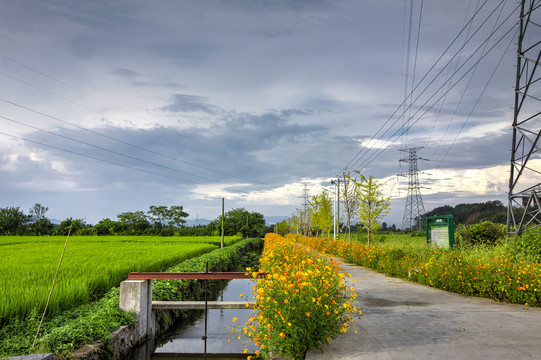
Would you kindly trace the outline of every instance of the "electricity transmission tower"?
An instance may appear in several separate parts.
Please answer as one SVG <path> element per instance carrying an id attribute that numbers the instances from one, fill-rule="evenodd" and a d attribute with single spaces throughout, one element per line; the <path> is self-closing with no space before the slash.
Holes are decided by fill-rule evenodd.
<path id="1" fill-rule="evenodd" d="M 424 229 L 425 225 L 425 211 L 421 195 L 419 181 L 419 172 L 417 164 L 417 160 L 427 160 L 420 158 L 417 154 L 418 149 L 419 151 L 423 147 L 414 147 L 416 148 L 400 149 L 400 151 L 407 153 L 398 161 L 410 164 L 407 174 L 399 174 L 399 175 L 408 177 L 407 196 L 403 218 L 402 229 L 416 229 L 420 231 Z"/>
<path id="2" fill-rule="evenodd" d="M 303 210 L 300 211 L 300 218 L 301 222 L 302 234 L 306 236 L 309 234 L 310 226 L 310 220 L 309 203 L 310 199 L 309 192 L 309 187 L 308 189 L 309 184 L 305 182 L 303 182 L 303 195 L 300 197 L 303 201 L 302 205 L 303 209 Z"/>
<path id="3" fill-rule="evenodd" d="M 541 77 L 539 73 L 539 69 L 541 54 L 541 42 L 539 38 L 539 31 L 541 27 L 541 0 L 522 0 L 519 27 L 516 75 L 514 115 L 513 120 L 513 131 L 508 201 L 507 233 L 521 233 L 528 226 L 541 226 L 541 182 L 532 186 L 532 179 L 539 179 L 540 172 L 539 165 L 541 125 Z M 533 164 L 535 159 L 538 164 Z"/>

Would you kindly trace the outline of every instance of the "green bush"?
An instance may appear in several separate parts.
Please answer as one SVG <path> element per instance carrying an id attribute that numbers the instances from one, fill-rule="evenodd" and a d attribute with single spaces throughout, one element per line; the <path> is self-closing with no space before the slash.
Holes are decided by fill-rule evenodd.
<path id="1" fill-rule="evenodd" d="M 457 245 L 461 246 L 484 245 L 495 245 L 497 241 L 505 237 L 506 233 L 506 227 L 502 224 L 495 224 L 489 221 L 484 221 L 476 224 L 466 226 L 462 224 L 458 226 L 455 234 L 455 238 Z"/>
<path id="2" fill-rule="evenodd" d="M 541 227 L 536 227 L 538 228 L 529 229 L 524 232 L 521 236 L 516 236 L 511 239 L 509 244 L 512 255 L 517 259 L 521 258 L 535 262 L 539 263 L 541 256 Z"/>

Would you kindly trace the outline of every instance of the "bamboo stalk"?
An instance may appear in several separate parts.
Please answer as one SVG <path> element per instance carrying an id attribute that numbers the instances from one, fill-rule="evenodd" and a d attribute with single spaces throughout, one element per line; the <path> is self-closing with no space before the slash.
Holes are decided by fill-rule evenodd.
<path id="1" fill-rule="evenodd" d="M 53 291 L 59 272 L 59 271 L 64 255 L 68 242 L 71 231 L 72 226 L 70 224 L 70 226 L 64 247 L 61 256 L 56 272 L 50 292 L 48 298 L 47 302 L 36 333 L 32 347 L 32 351 L 34 349 L 39 333 L 41 327 L 48 307 Z"/>

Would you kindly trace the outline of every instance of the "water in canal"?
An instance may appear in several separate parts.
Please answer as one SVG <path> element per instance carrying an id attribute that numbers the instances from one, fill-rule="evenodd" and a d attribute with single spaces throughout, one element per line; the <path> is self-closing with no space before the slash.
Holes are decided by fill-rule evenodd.
<path id="1" fill-rule="evenodd" d="M 193 321 L 184 322 L 168 331 L 164 336 L 157 340 L 158 345 L 153 354 L 145 356 L 138 356 L 139 359 L 149 359 L 153 360 L 162 359 L 233 359 L 246 358 L 246 355 L 252 353 L 256 350 L 254 345 L 244 335 L 242 329 L 244 324 L 253 313 L 251 309 L 213 309 L 208 311 L 207 326 L 207 341 L 203 340 L 205 325 L 204 314 L 203 310 Z M 252 300 L 251 288 L 253 284 L 247 279 L 235 279 L 230 281 L 218 296 L 218 300 L 229 301 Z M 247 354 L 242 353 L 244 349 L 248 350 Z M 236 323 L 231 320 L 237 318 Z M 241 340 L 237 339 L 240 334 Z"/>

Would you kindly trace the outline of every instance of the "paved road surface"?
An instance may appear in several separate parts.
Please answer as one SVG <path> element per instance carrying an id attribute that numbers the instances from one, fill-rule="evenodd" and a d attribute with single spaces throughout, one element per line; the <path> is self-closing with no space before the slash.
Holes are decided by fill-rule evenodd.
<path id="1" fill-rule="evenodd" d="M 347 333 L 340 335 L 324 348 L 324 353 L 311 352 L 307 355 L 306 360 L 357 359 L 480 359 L 484 360 L 505 359 L 541 359 L 541 309 L 495 302 L 491 300 L 459 295 L 388 277 L 358 266 L 344 264 L 346 272 L 351 273 L 359 305 L 363 313 Z M 353 333 L 356 328 L 358 334 Z"/>

